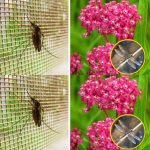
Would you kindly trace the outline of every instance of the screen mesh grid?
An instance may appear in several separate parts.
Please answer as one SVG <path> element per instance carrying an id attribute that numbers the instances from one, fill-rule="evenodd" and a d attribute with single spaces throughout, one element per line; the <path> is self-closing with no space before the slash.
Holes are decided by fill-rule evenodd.
<path id="1" fill-rule="evenodd" d="M 0 3 L 0 63 L 0 74 L 6 75 L 4 74 L 20 75 L 24 74 L 31 75 L 39 75 L 43 74 L 49 70 L 52 70 L 56 66 L 62 63 L 67 58 L 68 42 L 68 5 L 67 0 L 1 0 Z M 39 52 L 36 50 L 32 41 L 32 33 L 36 33 L 32 29 L 30 21 L 34 23 L 40 27 L 42 33 L 38 34 L 41 40 L 41 51 Z M 54 55 L 59 58 L 56 58 L 49 54 L 48 51 Z"/>
<path id="2" fill-rule="evenodd" d="M 1 76 L 0 79 L 0 139 L 0 150 L 25 150 L 29 149 L 34 150 L 44 150 L 45 147 L 55 142 L 59 139 L 66 135 L 68 131 L 67 127 L 68 119 L 68 82 L 67 76 L 17 76 L 10 75 L 6 76 Z M 33 97 L 40 102 L 43 110 L 42 115 L 43 120 L 40 127 L 36 126 L 32 117 L 32 109 L 31 100 L 28 93 Z M 51 128 L 60 133 L 55 133 L 46 126 L 46 124 Z"/>

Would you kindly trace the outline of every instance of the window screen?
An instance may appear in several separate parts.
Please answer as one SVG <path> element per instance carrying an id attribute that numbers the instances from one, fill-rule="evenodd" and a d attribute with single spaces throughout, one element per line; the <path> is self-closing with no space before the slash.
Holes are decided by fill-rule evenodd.
<path id="1" fill-rule="evenodd" d="M 53 71 L 56 66 L 63 62 L 67 59 L 68 39 L 68 19 L 67 0 L 1 0 L 0 3 L 0 74 L 23 74 L 38 75 L 45 74 L 45 72 L 49 72 Z M 38 33 L 37 30 L 33 31 L 31 26 L 31 22 L 38 26 L 42 33 L 35 36 L 42 40 L 40 42 L 36 42 L 34 45 L 32 41 L 33 39 L 32 34 Z M 36 45 L 40 49 L 39 53 L 35 48 Z M 41 43 L 41 49 L 39 45 L 37 43 Z M 55 58 L 55 56 L 59 58 Z"/>
<path id="2" fill-rule="evenodd" d="M 0 139 L 0 149 L 3 150 L 43 150 L 60 139 L 67 136 L 68 112 L 68 93 L 67 84 L 68 86 L 67 76 L 13 76 L 9 75 L 7 76 L 1 76 L 0 79 Z M 32 114 L 32 109 L 31 98 L 29 97 L 29 93 L 33 97 L 40 102 L 42 109 L 42 116 L 43 120 L 40 127 L 36 126 L 33 119 Z M 50 128 L 51 128 L 57 132 L 52 131 Z"/>

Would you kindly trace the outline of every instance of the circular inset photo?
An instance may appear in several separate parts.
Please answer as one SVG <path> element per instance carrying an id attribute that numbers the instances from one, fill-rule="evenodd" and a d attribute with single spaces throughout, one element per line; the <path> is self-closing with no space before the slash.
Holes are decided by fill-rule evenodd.
<path id="1" fill-rule="evenodd" d="M 140 145 L 144 138 L 144 126 L 141 120 L 135 116 L 133 115 L 126 114 L 126 115 L 119 116 L 113 123 L 111 127 L 111 131 L 110 132 L 112 140 L 117 146 L 123 149 L 131 149 L 135 148 Z"/>
<path id="2" fill-rule="evenodd" d="M 125 74 L 132 74 L 140 70 L 144 63 L 144 50 L 141 45 L 137 42 L 133 40 L 127 39 L 125 40 L 119 41 L 113 48 L 111 52 L 111 57 L 110 55 L 111 62 L 114 68 L 119 72 Z"/>

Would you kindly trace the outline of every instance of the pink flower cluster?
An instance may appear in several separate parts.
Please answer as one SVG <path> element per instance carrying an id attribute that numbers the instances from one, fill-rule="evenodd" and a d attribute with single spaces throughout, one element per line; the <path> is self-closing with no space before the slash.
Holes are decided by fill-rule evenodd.
<path id="1" fill-rule="evenodd" d="M 113 44 L 107 43 L 106 42 L 106 46 L 99 46 L 92 49 L 93 50 L 88 52 L 87 60 L 89 64 L 90 68 L 90 74 L 103 75 L 115 75 L 119 73 L 113 68 L 112 64 L 111 66 L 110 57 L 110 52 L 113 46 Z"/>
<path id="2" fill-rule="evenodd" d="M 75 128 L 71 131 L 70 144 L 70 149 L 73 150 L 77 149 L 77 148 L 83 141 L 81 137 L 81 133 L 79 129 Z"/>
<path id="3" fill-rule="evenodd" d="M 114 76 L 104 79 L 103 79 L 99 76 L 91 75 L 87 81 L 83 84 L 81 85 L 79 93 L 83 102 L 86 103 L 86 107 L 88 107 L 83 111 L 89 111 L 92 106 L 97 105 L 100 109 L 104 110 L 108 110 L 113 109 L 111 110 L 116 110 L 118 114 L 130 114 L 134 112 L 134 108 L 136 101 L 137 96 L 143 93 L 139 90 L 138 91 L 138 86 L 136 80 L 130 80 L 130 78 L 126 76 L 123 76 L 119 78 L 117 78 Z"/>
<path id="4" fill-rule="evenodd" d="M 88 136 L 90 141 L 90 145 L 88 149 L 89 150 L 119 150 L 119 149 L 112 141 L 110 137 L 110 128 L 113 121 L 113 119 L 107 118 L 103 121 L 94 122 L 91 126 L 88 127 L 87 137 Z"/>
<path id="5" fill-rule="evenodd" d="M 94 30 L 98 30 L 101 34 L 105 36 L 105 35 L 112 34 L 116 36 L 119 40 L 121 39 L 125 39 L 129 38 L 130 39 L 134 37 L 134 33 L 136 25 L 141 18 L 141 17 L 138 13 L 136 5 L 131 5 L 129 1 L 127 0 L 122 0 L 122 2 L 118 3 L 116 1 L 112 1 L 103 5 L 101 4 L 101 0 L 90 0 L 88 5 L 83 9 L 82 8 L 80 16 L 79 18 L 81 22 L 81 24 L 87 31 L 85 35 L 84 34 L 85 37 L 89 35 Z"/>
<path id="6" fill-rule="evenodd" d="M 81 56 L 77 53 L 76 52 L 71 56 L 70 61 L 71 65 L 70 63 L 71 76 L 73 74 L 76 74 L 83 66 L 81 62 Z"/>

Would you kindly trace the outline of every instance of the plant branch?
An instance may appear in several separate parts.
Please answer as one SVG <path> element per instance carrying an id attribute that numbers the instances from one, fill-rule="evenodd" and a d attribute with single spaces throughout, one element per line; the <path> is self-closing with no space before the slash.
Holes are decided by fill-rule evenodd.
<path id="1" fill-rule="evenodd" d="M 109 116 L 108 112 L 104 109 L 103 110 L 105 114 L 107 118 L 108 116 L 109 118 Z"/>
<path id="2" fill-rule="evenodd" d="M 108 44 L 109 41 L 107 35 L 104 35 L 105 40 Z"/>

